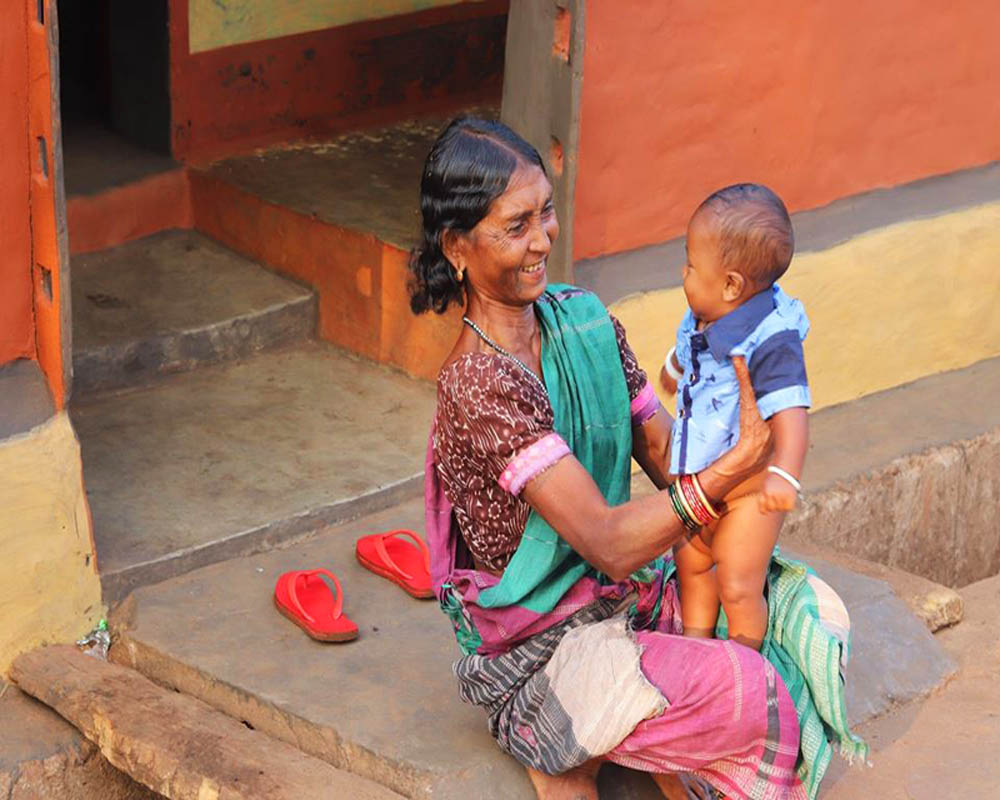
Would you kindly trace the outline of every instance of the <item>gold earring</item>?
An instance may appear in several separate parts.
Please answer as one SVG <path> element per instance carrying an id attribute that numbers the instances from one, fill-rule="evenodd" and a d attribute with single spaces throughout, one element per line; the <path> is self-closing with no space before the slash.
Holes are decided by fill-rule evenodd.
<path id="1" fill-rule="evenodd" d="M 459 283 L 463 282 L 464 272 L 464 267 L 459 267 L 461 268 L 456 268 L 456 278 Z"/>

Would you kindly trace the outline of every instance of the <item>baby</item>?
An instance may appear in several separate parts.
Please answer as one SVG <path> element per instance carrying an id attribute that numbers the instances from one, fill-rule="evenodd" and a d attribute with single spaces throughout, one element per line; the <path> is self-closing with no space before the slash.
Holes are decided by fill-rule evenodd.
<path id="1" fill-rule="evenodd" d="M 727 617 L 729 638 L 759 650 L 767 628 L 767 608 L 763 593 L 766 572 L 785 513 L 795 507 L 808 443 L 807 409 L 811 403 L 801 343 L 810 328 L 802 303 L 786 295 L 776 283 L 789 266 L 794 246 L 792 226 L 785 205 L 769 188 L 755 184 L 738 184 L 716 191 L 699 206 L 689 222 L 686 241 L 687 262 L 683 270 L 683 286 L 689 308 L 678 330 L 676 346 L 669 352 L 660 377 L 668 391 L 677 391 L 677 415 L 671 441 L 671 472 L 677 475 L 697 473 L 734 445 L 738 435 L 738 386 L 730 356 L 743 355 L 746 359 L 760 412 L 772 429 L 774 449 L 768 467 L 732 491 L 725 499 L 723 514 L 674 548 L 685 635 L 711 637 L 716 627 L 720 601 Z"/>

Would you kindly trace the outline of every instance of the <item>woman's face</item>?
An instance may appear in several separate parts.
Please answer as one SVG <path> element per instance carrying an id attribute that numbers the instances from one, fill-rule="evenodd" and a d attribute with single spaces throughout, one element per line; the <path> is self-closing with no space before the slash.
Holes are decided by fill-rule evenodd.
<path id="1" fill-rule="evenodd" d="M 553 202 L 552 186 L 539 166 L 519 166 L 511 177 L 506 190 L 492 204 L 488 213 L 471 232 L 457 237 L 454 264 L 456 260 L 464 267 L 467 290 L 472 294 L 507 305 L 522 306 L 531 304 L 541 296 L 547 284 L 546 261 L 559 229 Z"/>

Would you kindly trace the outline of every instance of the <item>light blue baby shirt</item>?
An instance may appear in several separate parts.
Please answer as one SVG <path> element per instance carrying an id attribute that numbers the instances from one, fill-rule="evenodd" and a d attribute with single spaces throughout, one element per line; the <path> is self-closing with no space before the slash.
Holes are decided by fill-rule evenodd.
<path id="1" fill-rule="evenodd" d="M 809 321 L 801 302 L 786 295 L 776 283 L 699 332 L 696 319 L 689 308 L 677 333 L 676 357 L 684 373 L 677 390 L 677 416 L 672 430 L 671 469 L 672 474 L 693 473 L 705 468 L 735 444 L 739 437 L 738 414 L 738 384 L 730 356 L 743 354 L 746 358 L 760 413 L 765 420 L 786 408 L 811 406 L 802 346 L 809 329 Z"/>

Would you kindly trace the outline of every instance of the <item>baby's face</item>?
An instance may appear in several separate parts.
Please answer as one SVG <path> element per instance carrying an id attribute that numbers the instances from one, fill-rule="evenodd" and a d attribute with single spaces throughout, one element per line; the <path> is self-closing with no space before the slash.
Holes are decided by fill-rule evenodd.
<path id="1" fill-rule="evenodd" d="M 715 233 L 705 214 L 696 214 L 689 223 L 686 240 L 687 261 L 682 271 L 683 287 L 689 306 L 696 317 L 701 321 L 707 323 L 713 322 L 731 309 L 724 299 L 723 292 L 726 282 L 726 273 L 720 262 L 718 247 Z"/>

